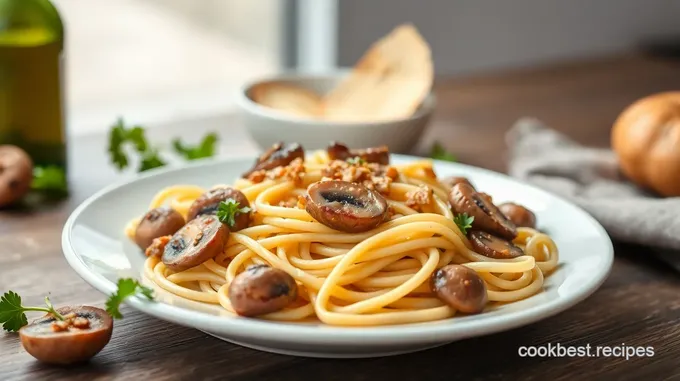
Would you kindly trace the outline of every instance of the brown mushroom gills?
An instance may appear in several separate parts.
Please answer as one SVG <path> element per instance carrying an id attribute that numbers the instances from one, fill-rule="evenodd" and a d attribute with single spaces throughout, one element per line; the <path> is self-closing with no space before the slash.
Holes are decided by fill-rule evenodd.
<path id="1" fill-rule="evenodd" d="M 498 206 L 500 211 L 510 220 L 518 227 L 523 227 L 536 228 L 536 216 L 532 211 L 525 207 L 521 205 L 514 203 L 504 203 Z"/>
<path id="2" fill-rule="evenodd" d="M 229 298 L 232 306 L 237 314 L 244 316 L 257 316 L 277 311 L 284 308 L 297 299 L 297 285 L 293 277 L 284 271 L 265 265 L 256 265 L 248 267 L 244 272 L 237 275 L 233 280 L 229 287 Z"/>
<path id="3" fill-rule="evenodd" d="M 52 326 L 57 320 L 50 314 L 36 320 L 20 329 L 19 334 L 22 345 L 27 352 L 40 361 L 53 364 L 60 364 L 64 365 L 83 362 L 91 358 L 101 351 L 110 340 L 113 328 L 113 322 L 110 316 L 102 309 L 87 306 L 63 307 L 56 310 L 62 315 L 73 313 L 78 317 L 87 319 L 90 327 L 81 329 L 73 327 L 56 333 Z"/>
<path id="4" fill-rule="evenodd" d="M 515 238 L 517 234 L 516 227 L 489 199 L 489 197 L 477 192 L 469 185 L 462 183 L 457 183 L 452 189 L 449 195 L 449 201 L 451 205 L 452 211 L 458 214 L 465 213 L 469 216 L 474 217 L 473 228 L 489 232 L 510 240 Z"/>
<path id="5" fill-rule="evenodd" d="M 284 144 L 282 141 L 274 144 L 271 148 L 262 154 L 256 161 L 255 165 L 247 172 L 243 174 L 244 179 L 254 172 L 262 170 L 270 170 L 280 166 L 286 166 L 292 162 L 296 158 L 304 159 L 304 149 L 299 143 Z"/>
<path id="6" fill-rule="evenodd" d="M 509 259 L 518 257 L 524 255 L 523 249 L 506 240 L 492 235 L 486 232 L 480 231 L 471 231 L 468 236 L 474 251 L 489 258 L 502 259 Z"/>
<path id="7" fill-rule="evenodd" d="M 344 144 L 336 142 L 332 142 L 327 148 L 327 154 L 331 160 L 342 160 L 344 161 L 351 158 L 358 157 L 364 160 L 368 163 L 376 163 L 384 165 L 389 165 L 389 150 L 387 146 L 383 146 L 360 149 L 350 149 Z"/>
<path id="8" fill-rule="evenodd" d="M 193 202 L 188 211 L 186 219 L 191 220 L 200 215 L 215 215 L 221 202 L 231 199 L 238 203 L 239 208 L 250 207 L 249 201 L 241 191 L 231 187 L 220 187 L 209 190 L 200 196 Z M 237 213 L 234 218 L 235 222 L 234 226 L 229 226 L 229 231 L 237 231 L 248 227 L 250 223 L 250 218 L 251 212 L 245 213 Z"/>
<path id="9" fill-rule="evenodd" d="M 174 271 L 182 271 L 197 266 L 221 253 L 228 239 L 229 231 L 226 226 L 220 222 L 216 216 L 208 215 L 204 215 L 196 218 L 188 223 L 174 234 L 170 240 L 165 246 L 161 259 L 165 266 Z"/>
<path id="10" fill-rule="evenodd" d="M 29 191 L 33 176 L 33 164 L 31 159 L 27 153 L 20 148 L 12 145 L 0 145 L 0 207 L 7 206 L 19 200 Z"/>
<path id="11" fill-rule="evenodd" d="M 167 206 L 163 206 L 148 211 L 142 218 L 135 231 L 135 235 L 134 239 L 137 244 L 142 250 L 146 250 L 152 243 L 155 238 L 173 234 L 185 225 L 185 221 L 182 215 L 175 210 Z"/>
<path id="12" fill-rule="evenodd" d="M 309 186 L 307 192 L 305 209 L 317 221 L 333 229 L 345 232 L 355 233 L 368 231 L 380 225 L 386 218 L 388 214 L 388 206 L 386 201 L 379 193 L 369 189 L 362 185 L 344 181 L 335 180 L 314 183 Z"/>
<path id="13" fill-rule="evenodd" d="M 452 308 L 460 312 L 472 314 L 482 312 L 486 305 L 488 300 L 486 285 L 481 277 L 473 270 L 465 266 L 459 265 L 447 265 L 435 271 L 431 278 L 430 285 L 432 290 L 437 296 L 442 301 Z"/>

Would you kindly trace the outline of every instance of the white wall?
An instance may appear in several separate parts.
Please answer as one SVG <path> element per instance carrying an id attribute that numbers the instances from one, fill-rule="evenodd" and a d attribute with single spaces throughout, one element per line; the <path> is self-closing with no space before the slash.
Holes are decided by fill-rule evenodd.
<path id="1" fill-rule="evenodd" d="M 518 67 L 564 59 L 573 59 L 627 50 L 635 46 L 640 40 L 655 36 L 680 35 L 680 0 L 425 0 L 337 0 L 339 9 L 339 64 L 352 65 L 371 43 L 400 23 L 409 21 L 414 23 L 432 46 L 437 74 L 460 74 L 500 68 Z"/>

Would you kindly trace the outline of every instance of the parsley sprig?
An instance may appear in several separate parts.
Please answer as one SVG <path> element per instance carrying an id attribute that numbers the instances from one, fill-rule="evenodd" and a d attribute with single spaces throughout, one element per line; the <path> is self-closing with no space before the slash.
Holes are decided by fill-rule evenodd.
<path id="1" fill-rule="evenodd" d="M 124 148 L 126 143 L 131 145 L 141 158 L 138 170 L 139 172 L 166 165 L 165 161 L 160 157 L 157 149 L 151 148 L 147 142 L 144 128 L 140 126 L 127 127 L 121 117 L 112 127 L 109 136 L 109 145 L 108 149 L 111 161 L 119 170 L 123 170 L 129 166 L 129 160 Z"/>
<path id="2" fill-rule="evenodd" d="M 191 160 L 210 157 L 214 156 L 215 145 L 218 140 L 217 135 L 212 132 L 204 137 L 200 144 L 192 147 L 184 144 L 180 139 L 173 139 L 173 146 L 176 152 L 181 155 L 187 160 Z"/>
<path id="3" fill-rule="evenodd" d="M 158 149 L 150 145 L 146 137 L 145 129 L 141 126 L 137 125 L 133 126 L 127 126 L 121 117 L 111 128 L 109 136 L 109 145 L 108 150 L 111 162 L 115 165 L 118 170 L 122 170 L 126 168 L 130 165 L 130 160 L 126 152 L 126 146 L 131 147 L 133 151 L 139 156 L 139 163 L 138 172 L 142 172 L 154 168 L 165 166 L 167 163 Z M 200 143 L 196 146 L 187 145 L 178 139 L 174 139 L 172 143 L 175 152 L 183 158 L 187 160 L 192 160 L 214 156 L 218 139 L 216 134 L 210 133 L 204 137 Z"/>
<path id="4" fill-rule="evenodd" d="M 438 142 L 435 142 L 431 150 L 430 157 L 433 159 L 445 161 L 456 162 L 457 160 L 456 156 L 446 150 L 442 144 Z"/>
<path id="5" fill-rule="evenodd" d="M 0 323 L 2 323 L 3 329 L 10 332 L 16 332 L 22 327 L 29 324 L 25 313 L 32 311 L 43 312 L 51 314 L 58 320 L 65 320 L 64 316 L 59 313 L 54 307 L 48 297 L 45 297 L 45 306 L 23 306 L 22 299 L 16 292 L 10 290 L 0 297 Z M 106 302 L 106 310 L 108 314 L 114 318 L 119 319 L 123 317 L 119 310 L 121 303 L 128 297 L 134 295 L 141 295 L 150 300 L 154 298 L 152 289 L 144 286 L 134 279 L 127 278 L 118 280 L 116 293 L 110 296 Z"/>
<path id="6" fill-rule="evenodd" d="M 65 171 L 62 167 L 50 165 L 51 166 L 35 166 L 33 170 L 33 179 L 30 187 L 34 190 L 49 192 L 56 194 L 64 194 L 68 193 L 68 185 Z"/>
<path id="7" fill-rule="evenodd" d="M 141 295 L 150 300 L 154 300 L 153 289 L 142 285 L 136 280 L 130 278 L 118 279 L 117 292 L 111 295 L 106 302 L 106 310 L 109 315 L 114 318 L 119 319 L 123 317 L 119 310 L 119 308 L 122 303 L 127 297 L 135 295 Z"/>
<path id="8" fill-rule="evenodd" d="M 467 213 L 464 213 L 454 216 L 454 221 L 460 230 L 463 234 L 467 234 L 467 230 L 471 228 L 474 220 L 474 216 L 468 216 Z"/>
<path id="9" fill-rule="evenodd" d="M 219 220 L 223 223 L 227 224 L 229 227 L 233 227 L 236 224 L 235 219 L 236 215 L 250 212 L 252 209 L 249 207 L 240 207 L 240 204 L 232 198 L 227 199 L 227 200 L 220 202 L 217 212 L 217 216 Z"/>
<path id="10" fill-rule="evenodd" d="M 10 290 L 0 297 L 0 321 L 3 325 L 3 329 L 10 332 L 15 332 L 28 323 L 25 312 L 30 311 L 37 311 L 51 313 L 56 319 L 64 321 L 64 317 L 55 310 L 48 297 L 45 297 L 45 303 L 46 307 L 23 306 L 21 297 L 17 293 Z"/>

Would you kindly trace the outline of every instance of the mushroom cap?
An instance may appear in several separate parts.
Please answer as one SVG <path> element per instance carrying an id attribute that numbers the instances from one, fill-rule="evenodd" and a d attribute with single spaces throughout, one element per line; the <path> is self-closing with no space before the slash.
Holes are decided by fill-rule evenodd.
<path id="1" fill-rule="evenodd" d="M 229 231 L 227 227 L 214 215 L 202 215 L 190 221 L 174 234 L 170 240 L 165 246 L 161 259 L 164 264 L 170 269 L 176 271 L 182 271 L 197 266 L 221 253 L 228 239 Z"/>
<path id="2" fill-rule="evenodd" d="M 73 312 L 79 317 L 86 317 L 90 323 L 90 328 L 82 329 L 74 329 L 57 332 L 52 331 L 52 325 L 56 320 L 50 313 L 37 319 L 20 329 L 19 334 L 22 345 L 27 352 L 40 361 L 53 364 L 70 364 L 83 362 L 91 358 L 101 351 L 110 340 L 113 328 L 113 319 L 103 310 L 95 307 L 85 306 L 72 306 L 56 309 L 60 314 L 65 315 Z"/>
<path id="3" fill-rule="evenodd" d="M 438 298 L 451 307 L 459 311 L 466 313 L 478 313 L 482 311 L 486 305 L 488 300 L 488 296 L 486 286 L 483 280 L 474 270 L 462 265 L 451 264 L 443 267 L 435 271 L 432 275 L 430 284 L 432 291 L 436 294 Z"/>
<path id="4" fill-rule="evenodd" d="M 454 185 L 449 195 L 449 200 L 452 210 L 457 213 L 465 213 L 469 216 L 474 217 L 473 226 L 476 229 L 483 230 L 507 239 L 514 239 L 517 234 L 516 226 L 491 202 L 489 196 L 478 192 L 470 186 L 464 183 L 459 183 Z"/>
<path id="5" fill-rule="evenodd" d="M 488 257 L 498 259 L 510 259 L 525 255 L 522 249 L 511 242 L 483 231 L 474 230 L 469 232 L 468 236 L 471 244 L 475 252 Z"/>
<path id="6" fill-rule="evenodd" d="M 150 210 L 143 216 L 135 231 L 135 235 L 134 239 L 137 244 L 142 250 L 146 250 L 152 243 L 155 238 L 173 234 L 185 225 L 184 217 L 177 211 L 167 206 L 162 206 Z"/>
<path id="7" fill-rule="evenodd" d="M 338 180 L 315 182 L 308 187 L 306 198 L 306 211 L 319 222 L 333 229 L 351 233 L 363 232 L 368 231 L 376 227 L 386 219 L 388 210 L 387 202 L 379 193 L 369 189 L 360 184 Z"/>
<path id="8" fill-rule="evenodd" d="M 244 272 L 237 275 L 233 280 L 229 287 L 229 299 L 236 313 L 243 316 L 255 316 L 277 311 L 284 308 L 296 299 L 297 295 L 297 285 L 293 277 L 281 269 L 273 268 L 266 265 L 257 265 L 248 267 Z"/>
<path id="9" fill-rule="evenodd" d="M 0 145 L 0 207 L 9 205 L 20 199 L 29 191 L 33 176 L 33 163 L 29 155 L 19 147 L 11 145 Z"/>

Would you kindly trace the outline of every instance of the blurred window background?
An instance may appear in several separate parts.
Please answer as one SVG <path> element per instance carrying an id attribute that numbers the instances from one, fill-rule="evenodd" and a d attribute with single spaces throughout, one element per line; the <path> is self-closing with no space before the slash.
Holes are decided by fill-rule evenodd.
<path id="1" fill-rule="evenodd" d="M 131 120 L 150 123 L 189 118 L 198 115 L 228 112 L 232 107 L 233 92 L 247 80 L 276 72 L 284 66 L 283 46 L 285 1 L 253 0 L 53 0 L 60 12 L 66 28 L 66 82 L 69 128 L 71 134 L 107 128 L 119 114 Z"/>
<path id="2" fill-rule="evenodd" d="M 386 0 L 54 0 L 66 24 L 67 93 L 69 130 L 74 133 L 107 128 L 118 114 L 137 122 L 154 124 L 200 116 L 232 113 L 234 92 L 247 80 L 293 67 L 301 69 L 322 71 L 334 66 L 351 66 L 372 43 L 400 23 L 413 22 L 432 46 L 437 76 L 464 75 L 535 66 L 558 61 L 572 61 L 626 52 L 647 40 L 680 34 L 680 1 L 658 0 L 584 0 L 556 1 L 534 0 L 455 0 L 445 1 Z"/>

